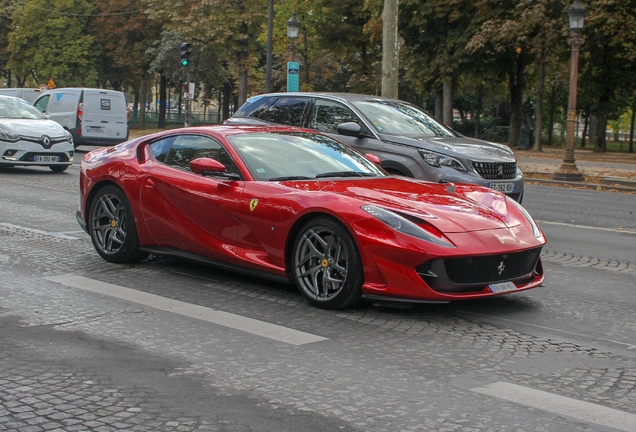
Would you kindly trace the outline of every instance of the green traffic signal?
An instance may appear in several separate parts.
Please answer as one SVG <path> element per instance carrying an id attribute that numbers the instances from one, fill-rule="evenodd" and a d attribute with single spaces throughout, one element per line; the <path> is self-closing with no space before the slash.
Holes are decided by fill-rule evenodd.
<path id="1" fill-rule="evenodd" d="M 179 48 L 179 61 L 181 66 L 188 66 L 190 62 L 191 52 L 191 44 L 189 43 L 180 43 Z"/>

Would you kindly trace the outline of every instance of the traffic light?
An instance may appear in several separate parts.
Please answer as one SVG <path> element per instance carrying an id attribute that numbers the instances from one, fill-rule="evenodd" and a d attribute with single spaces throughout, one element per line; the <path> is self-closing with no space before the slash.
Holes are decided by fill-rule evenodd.
<path id="1" fill-rule="evenodd" d="M 191 44 L 189 43 L 181 43 L 179 49 L 179 62 L 181 66 L 188 66 L 190 62 L 191 56 Z"/>

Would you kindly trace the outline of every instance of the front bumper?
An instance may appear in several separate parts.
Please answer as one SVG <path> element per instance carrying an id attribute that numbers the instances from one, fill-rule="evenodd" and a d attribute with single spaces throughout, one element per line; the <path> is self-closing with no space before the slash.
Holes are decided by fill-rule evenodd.
<path id="1" fill-rule="evenodd" d="M 14 143 L 6 142 L 0 142 L 0 164 L 15 166 L 40 166 L 63 165 L 69 165 L 73 164 L 74 150 L 73 144 L 65 141 L 53 145 L 48 149 L 37 143 L 22 140 Z M 57 161 L 36 161 L 37 156 L 52 157 L 56 157 Z"/>

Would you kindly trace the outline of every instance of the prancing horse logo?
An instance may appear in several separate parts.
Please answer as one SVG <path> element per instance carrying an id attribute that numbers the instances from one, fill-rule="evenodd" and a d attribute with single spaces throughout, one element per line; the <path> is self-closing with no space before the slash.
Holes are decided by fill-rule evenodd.
<path id="1" fill-rule="evenodd" d="M 505 265 L 503 261 L 501 261 L 498 267 L 497 266 L 498 275 L 501 275 L 505 269 Z"/>
<path id="2" fill-rule="evenodd" d="M 254 211 L 256 207 L 258 204 L 259 200 L 255 198 L 251 199 L 251 200 L 249 204 L 250 210 L 250 211 Z"/>

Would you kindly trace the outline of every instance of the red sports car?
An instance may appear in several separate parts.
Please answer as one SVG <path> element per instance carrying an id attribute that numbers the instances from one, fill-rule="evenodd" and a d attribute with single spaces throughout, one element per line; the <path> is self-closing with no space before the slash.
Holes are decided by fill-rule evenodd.
<path id="1" fill-rule="evenodd" d="M 350 307 L 362 299 L 388 299 L 412 302 L 440 302 L 492 296 L 525 290 L 540 285 L 545 278 L 539 254 L 547 239 L 522 205 L 500 193 L 484 187 L 462 184 L 440 184 L 387 174 L 375 164 L 380 161 L 371 154 L 366 157 L 347 146 L 317 132 L 292 127 L 250 126 L 221 126 L 180 129 L 154 134 L 85 154 L 81 164 L 81 203 L 76 219 L 89 234 L 98 253 L 107 261 L 120 263 L 141 260 L 149 254 L 177 256 L 295 284 L 310 303 L 322 308 L 334 309 Z"/>

